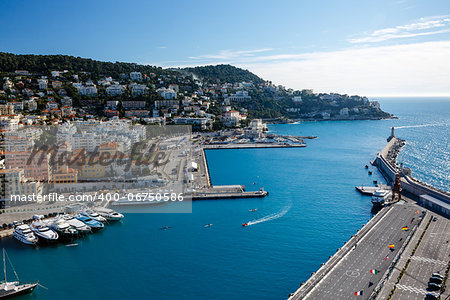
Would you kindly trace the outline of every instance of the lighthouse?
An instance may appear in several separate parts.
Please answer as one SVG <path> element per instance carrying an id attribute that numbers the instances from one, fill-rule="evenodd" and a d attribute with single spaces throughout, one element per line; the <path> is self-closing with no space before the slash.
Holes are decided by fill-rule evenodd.
<path id="1" fill-rule="evenodd" d="M 395 138 L 394 129 L 394 127 L 391 127 L 391 134 L 388 138 L 387 141 L 389 142 L 391 139 Z"/>

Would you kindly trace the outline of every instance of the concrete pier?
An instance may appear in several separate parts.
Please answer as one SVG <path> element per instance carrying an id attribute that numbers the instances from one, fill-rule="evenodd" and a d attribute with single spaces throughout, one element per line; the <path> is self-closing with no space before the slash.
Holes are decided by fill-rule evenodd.
<path id="1" fill-rule="evenodd" d="M 306 147 L 306 145 L 304 144 L 284 144 L 262 143 L 250 143 L 248 144 L 221 144 L 207 145 L 203 145 L 204 149 L 214 150 L 215 149 L 246 149 L 265 148 L 299 148 Z"/>
<path id="2" fill-rule="evenodd" d="M 385 207 L 360 230 L 304 283 L 300 287 L 296 292 L 290 295 L 288 299 L 355 299 L 355 292 L 362 292 L 362 299 L 423 299 L 427 292 L 427 281 L 433 272 L 439 272 L 443 275 L 448 276 L 450 242 L 450 222 L 444 209 L 434 204 L 441 203 L 445 206 L 450 202 L 449 194 L 429 186 L 413 179 L 409 169 L 399 167 L 396 162 L 397 155 L 404 142 L 394 136 L 393 129 L 387 145 L 378 155 L 373 163 L 385 177 L 388 183 L 392 184 L 397 173 L 401 173 L 402 196 L 403 200 Z M 424 194 L 429 195 L 439 200 L 432 203 L 430 210 L 421 206 L 426 206 L 420 200 Z M 449 296 L 448 283 L 444 293 L 440 295 L 442 299 Z M 395 244 L 395 250 L 390 250 L 386 247 L 391 244 Z M 371 268 L 377 270 L 376 274 L 370 273 Z M 428 226 L 433 229 L 431 233 L 427 233 Z M 401 229 L 405 226 L 409 227 L 406 232 Z M 364 193 L 371 193 L 367 190 L 360 190 Z M 442 215 L 437 217 L 436 212 Z M 434 294 L 439 297 L 439 292 Z M 425 199 L 434 199 L 429 197 Z"/>

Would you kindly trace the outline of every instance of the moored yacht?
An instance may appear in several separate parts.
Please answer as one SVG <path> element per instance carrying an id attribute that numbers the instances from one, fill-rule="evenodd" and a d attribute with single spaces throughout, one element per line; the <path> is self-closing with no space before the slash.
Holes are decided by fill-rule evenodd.
<path id="1" fill-rule="evenodd" d="M 96 212 L 103 217 L 108 221 L 116 221 L 121 220 L 124 216 L 121 214 L 111 209 L 102 207 L 98 207 L 94 209 L 95 211 Z"/>
<path id="2" fill-rule="evenodd" d="M 50 228 L 54 229 L 58 234 L 61 240 L 72 240 L 76 238 L 78 234 L 78 231 L 70 225 L 67 221 L 62 218 L 57 218 L 50 226 Z"/>
<path id="3" fill-rule="evenodd" d="M 29 226 L 30 225 L 22 224 L 18 224 L 20 225 L 16 225 L 14 229 L 13 236 L 15 238 L 19 241 L 25 244 L 32 245 L 36 244 L 38 241 L 38 239 L 33 233 Z"/>
<path id="4" fill-rule="evenodd" d="M 106 218 L 100 215 L 96 212 L 89 210 L 87 210 L 81 213 L 81 215 L 83 215 L 87 217 L 89 217 L 97 221 L 102 222 L 102 223 L 107 221 Z"/>
<path id="5" fill-rule="evenodd" d="M 91 232 L 91 227 L 82 222 L 76 218 L 70 215 L 65 215 L 67 216 L 64 216 L 65 221 L 78 231 L 79 234 L 85 234 Z"/>
<path id="6" fill-rule="evenodd" d="M 371 200 L 374 206 L 383 206 L 391 201 L 392 197 L 392 192 L 389 190 L 384 190 L 380 189 L 375 191 L 372 196 L 372 200 Z"/>
<path id="7" fill-rule="evenodd" d="M 57 241 L 59 237 L 57 233 L 44 224 L 39 222 L 36 222 L 32 224 L 31 229 L 33 232 L 38 238 L 40 242 L 49 243 Z"/>
<path id="8" fill-rule="evenodd" d="M 87 216 L 81 214 L 76 216 L 75 217 L 75 218 L 84 223 L 90 227 L 91 227 L 92 231 L 96 231 L 100 230 L 104 228 L 104 224 L 101 222 L 95 220 Z"/>
<path id="9" fill-rule="evenodd" d="M 8 282 L 7 279 L 6 268 L 5 251 L 3 248 L 3 253 L 4 275 L 4 281 L 0 283 L 0 299 L 12 298 L 13 297 L 30 293 L 33 291 L 38 284 L 37 282 L 34 283 L 22 284 L 21 285 L 19 281 Z M 16 274 L 17 280 L 19 280 L 15 271 L 14 273 Z"/>

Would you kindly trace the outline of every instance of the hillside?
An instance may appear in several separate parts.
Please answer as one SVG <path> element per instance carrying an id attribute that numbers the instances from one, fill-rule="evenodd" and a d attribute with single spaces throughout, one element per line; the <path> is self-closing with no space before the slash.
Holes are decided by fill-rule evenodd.
<path id="1" fill-rule="evenodd" d="M 33 100 L 37 102 L 37 111 L 45 110 L 50 102 L 57 102 L 48 106 L 60 107 L 62 99 L 67 96 L 73 100 L 74 112 L 80 115 L 88 113 L 107 117 L 113 115 L 122 117 L 163 116 L 168 121 L 179 116 L 196 118 L 209 116 L 211 122 L 219 123 L 228 110 L 239 111 L 245 124 L 249 119 L 258 118 L 280 120 L 327 120 L 370 119 L 391 118 L 390 114 L 381 110 L 379 104 L 364 97 L 335 94 L 318 94 L 310 90 L 294 90 L 275 85 L 246 70 L 229 65 L 205 66 L 189 68 L 164 69 L 159 67 L 120 62 L 106 62 L 65 55 L 18 55 L 0 52 L 0 75 L 3 79 L 3 89 L 0 94 L 0 102 Z M 138 107 L 141 111 L 122 106 L 123 104 L 130 105 L 129 100 L 142 100 L 142 105 Z M 131 72 L 139 73 L 139 78 L 131 78 Z M 178 100 L 178 103 L 168 102 L 155 102 L 162 100 Z M 116 105 L 105 105 L 112 100 L 119 101 Z M 24 76 L 17 76 L 21 70 L 27 71 Z M 24 110 L 19 102 L 16 109 Z M 159 112 L 152 112 L 156 107 Z"/>
<path id="2" fill-rule="evenodd" d="M 168 74 L 173 72 L 158 67 L 146 65 L 141 65 L 132 63 L 118 62 L 104 62 L 86 58 L 77 57 L 66 55 L 17 55 L 9 53 L 0 52 L 0 71 L 5 72 L 13 72 L 16 70 L 27 70 L 31 72 L 46 74 L 52 70 L 68 70 L 75 73 L 82 72 L 87 72 L 93 74 L 94 76 L 107 75 L 116 78 L 123 73 L 129 73 L 133 71 L 138 71 L 144 73 Z"/>
<path id="3" fill-rule="evenodd" d="M 264 80 L 249 71 L 229 65 L 222 64 L 214 66 L 212 65 L 206 66 L 202 66 L 190 68 L 185 68 L 186 71 L 191 72 L 200 77 L 207 82 L 212 83 L 229 83 L 252 82 L 255 84 L 261 84 L 265 82 Z"/>

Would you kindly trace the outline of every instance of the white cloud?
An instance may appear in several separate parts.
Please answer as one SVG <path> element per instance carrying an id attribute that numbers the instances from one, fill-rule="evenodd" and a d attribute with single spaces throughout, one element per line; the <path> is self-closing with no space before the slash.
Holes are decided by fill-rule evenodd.
<path id="1" fill-rule="evenodd" d="M 379 95 L 450 95 L 450 41 L 442 41 L 390 46 L 357 48 L 328 52 L 318 52 L 302 54 L 272 55 L 255 58 L 252 62 L 235 61 L 234 64 L 254 72 L 265 79 L 296 89 L 311 88 L 318 92 L 337 92 L 370 96 Z"/>
<path id="2" fill-rule="evenodd" d="M 450 32 L 450 29 L 441 29 L 444 27 L 448 27 L 450 24 L 450 20 L 449 16 L 445 15 L 446 16 L 438 16 L 428 17 L 422 18 L 413 23 L 398 26 L 394 27 L 377 30 L 359 37 L 354 37 L 347 39 L 351 43 L 373 43 L 380 42 L 393 39 L 415 37 L 419 36 L 432 35 Z M 436 29 L 441 28 L 440 31 Z"/>

